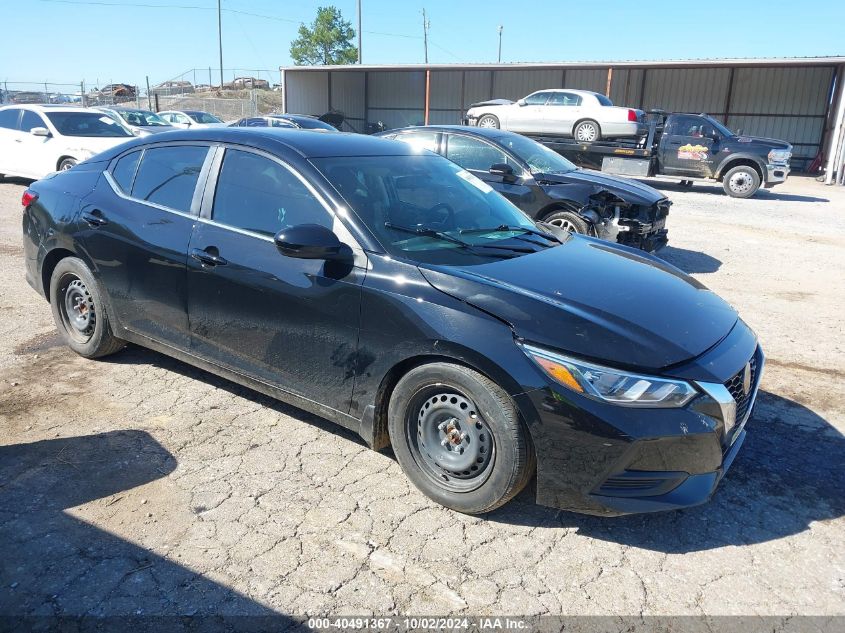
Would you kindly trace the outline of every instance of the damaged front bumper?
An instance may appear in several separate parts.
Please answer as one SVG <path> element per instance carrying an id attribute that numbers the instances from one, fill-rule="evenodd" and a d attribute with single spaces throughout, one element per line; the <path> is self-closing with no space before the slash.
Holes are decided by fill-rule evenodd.
<path id="1" fill-rule="evenodd" d="M 672 202 L 665 198 L 650 206 L 629 204 L 616 195 L 606 191 L 601 191 L 590 196 L 588 203 L 579 213 L 592 224 L 596 237 L 649 252 L 655 252 L 668 244 L 668 230 L 665 223 Z"/>

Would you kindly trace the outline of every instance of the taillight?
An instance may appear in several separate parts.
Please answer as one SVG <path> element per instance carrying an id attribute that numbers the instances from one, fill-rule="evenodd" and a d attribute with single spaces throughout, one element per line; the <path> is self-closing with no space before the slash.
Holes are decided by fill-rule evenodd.
<path id="1" fill-rule="evenodd" d="M 628 121 L 633 122 L 639 121 L 638 120 L 638 115 L 636 110 L 630 109 L 628 111 Z"/>
<path id="2" fill-rule="evenodd" d="M 31 190 L 27 188 L 24 192 L 22 196 L 21 203 L 24 208 L 28 207 L 37 200 L 38 194 Z"/>

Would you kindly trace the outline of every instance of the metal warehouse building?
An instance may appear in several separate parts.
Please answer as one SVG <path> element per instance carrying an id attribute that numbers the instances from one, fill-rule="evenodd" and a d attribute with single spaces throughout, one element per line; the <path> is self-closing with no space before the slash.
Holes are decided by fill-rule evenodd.
<path id="1" fill-rule="evenodd" d="M 518 99 L 538 89 L 564 87 L 606 93 L 616 104 L 645 109 L 659 108 L 669 111 L 706 112 L 720 119 L 734 130 L 742 129 L 746 134 L 784 139 L 794 144 L 793 169 L 806 169 L 823 148 L 826 153 L 834 134 L 845 77 L 845 57 L 573 63 L 373 66 L 369 65 L 281 67 L 285 112 L 320 114 L 330 111 L 341 111 L 356 129 L 363 129 L 364 123 L 381 121 L 389 128 L 420 124 L 457 124 L 470 103 L 496 98 Z"/>

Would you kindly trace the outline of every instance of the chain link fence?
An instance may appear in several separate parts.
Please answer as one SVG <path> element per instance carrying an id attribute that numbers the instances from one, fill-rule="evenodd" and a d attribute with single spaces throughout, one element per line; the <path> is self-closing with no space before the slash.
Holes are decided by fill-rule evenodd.
<path id="1" fill-rule="evenodd" d="M 87 89 L 84 80 L 77 83 L 63 83 L 24 81 L 17 82 L 3 81 L 0 85 L 0 105 L 17 104 L 58 104 L 82 106 L 111 105 L 124 104 L 139 107 L 142 101 L 141 93 L 137 86 L 126 84 L 107 84 L 100 88 Z"/>

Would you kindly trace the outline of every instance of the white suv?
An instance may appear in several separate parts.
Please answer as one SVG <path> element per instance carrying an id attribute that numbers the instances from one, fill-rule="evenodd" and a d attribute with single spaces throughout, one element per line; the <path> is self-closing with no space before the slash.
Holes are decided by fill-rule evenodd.
<path id="1" fill-rule="evenodd" d="M 133 138 L 133 134 L 125 127 L 103 113 L 87 109 L 55 105 L 16 105 L 0 107 L 0 175 L 9 175 L 35 179 L 42 178 L 51 172 L 68 169 L 96 154 Z"/>

